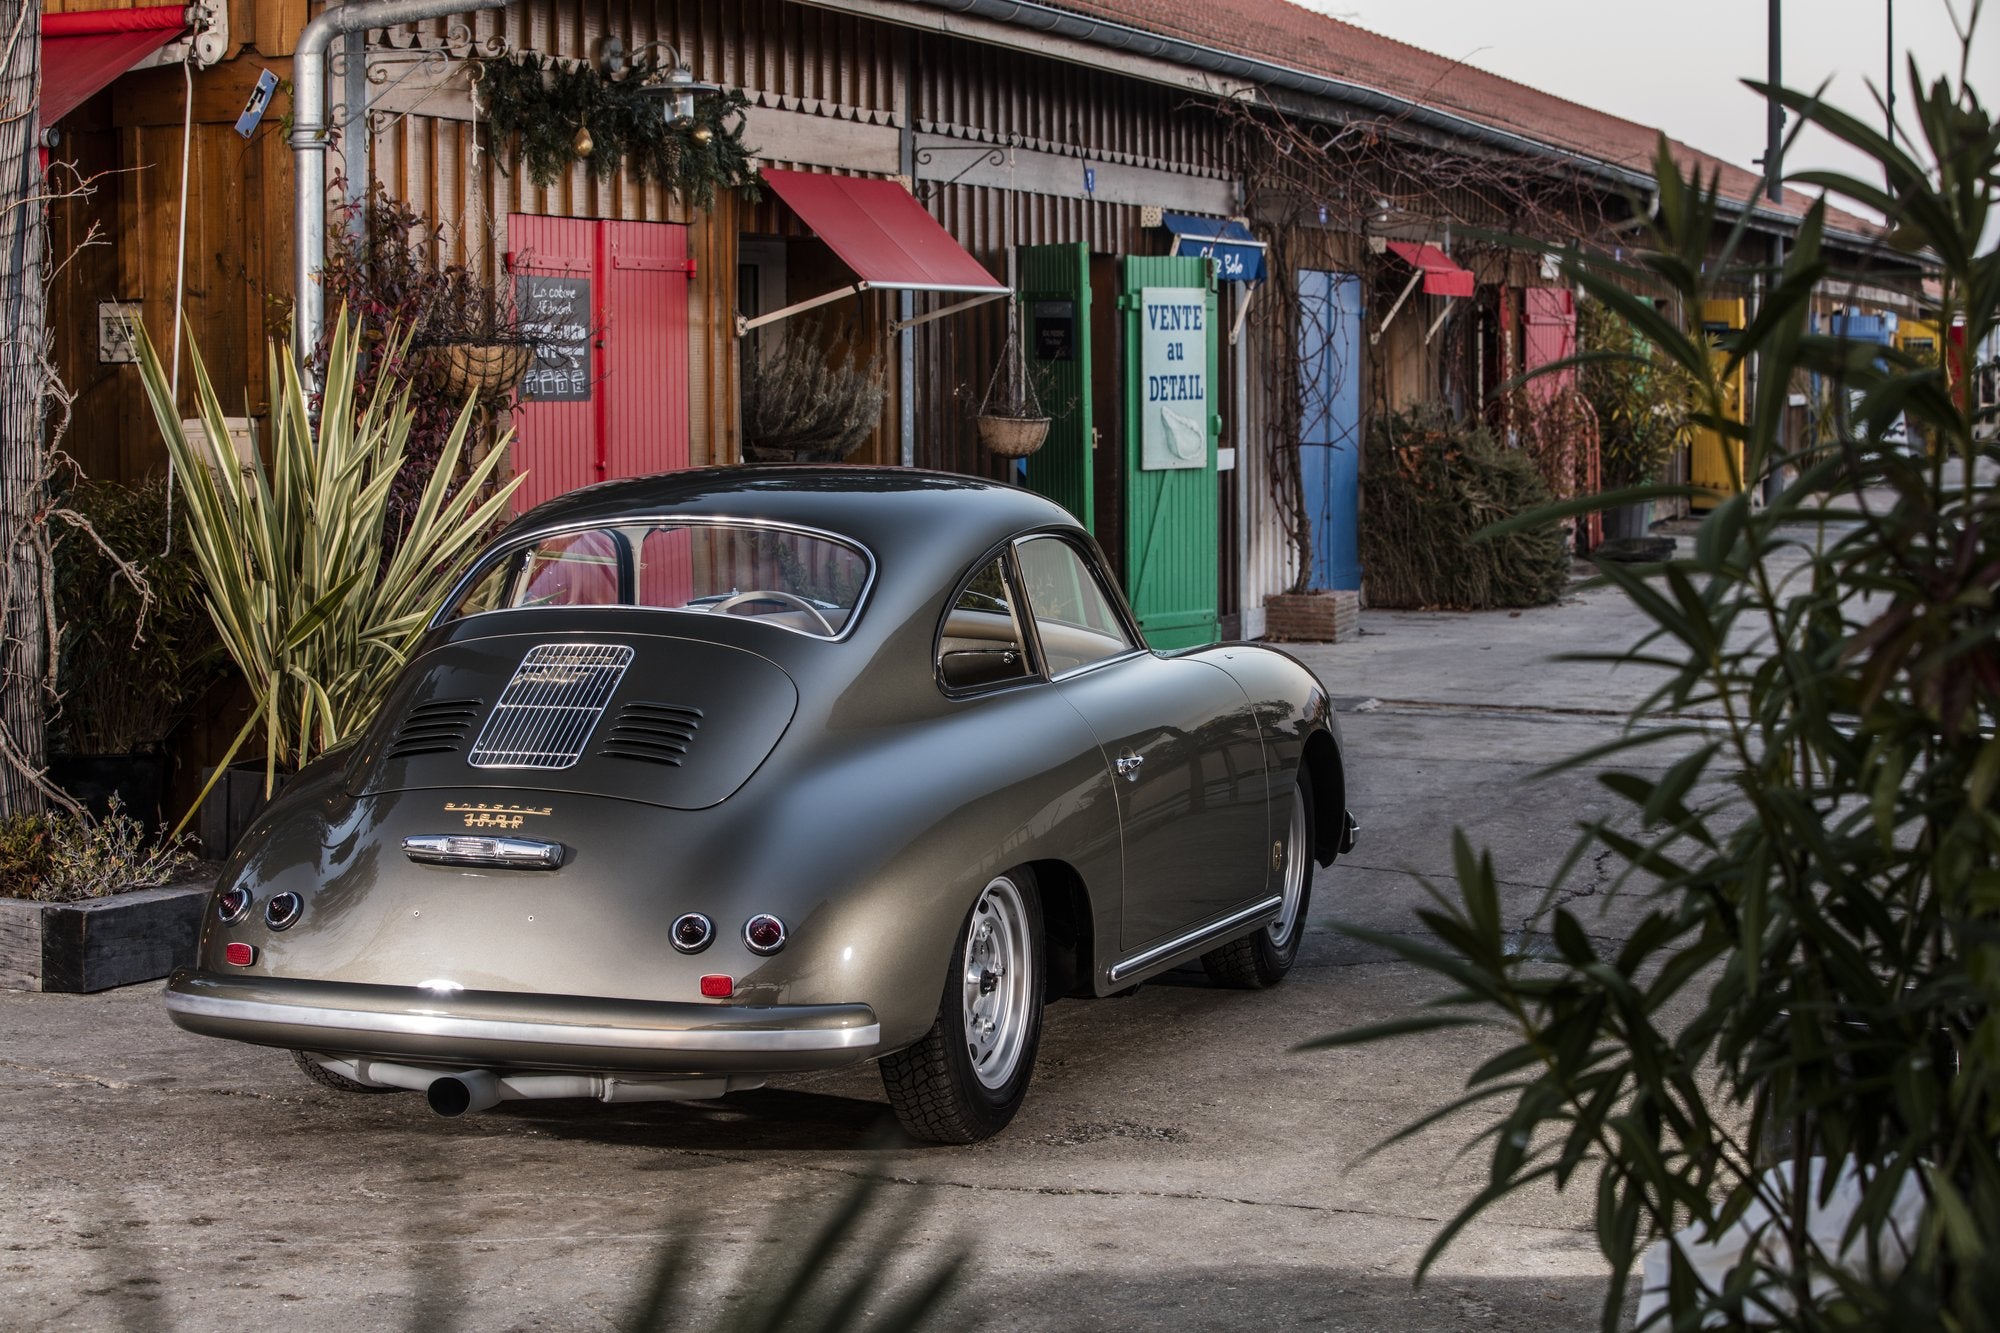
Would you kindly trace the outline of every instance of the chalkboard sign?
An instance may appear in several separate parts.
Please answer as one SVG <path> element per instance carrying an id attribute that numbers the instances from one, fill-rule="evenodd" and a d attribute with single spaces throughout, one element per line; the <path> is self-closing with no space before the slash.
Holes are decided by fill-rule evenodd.
<path id="1" fill-rule="evenodd" d="M 1033 302 L 1034 342 L 1037 359 L 1045 361 L 1072 361 L 1075 355 L 1076 302 L 1064 300 Z"/>
<path id="2" fill-rule="evenodd" d="M 591 307 L 590 279 L 584 277 L 529 275 L 517 277 L 517 299 L 524 337 L 534 346 L 535 357 L 519 391 L 522 401 L 589 401 L 593 390 L 590 317 Z"/>

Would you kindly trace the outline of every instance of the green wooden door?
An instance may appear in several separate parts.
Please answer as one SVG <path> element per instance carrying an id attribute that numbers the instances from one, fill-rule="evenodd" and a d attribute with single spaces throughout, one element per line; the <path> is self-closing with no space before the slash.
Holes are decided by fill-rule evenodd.
<path id="1" fill-rule="evenodd" d="M 1027 487 L 1060 503 L 1087 527 L 1094 530 L 1091 373 L 1089 250 L 1085 244 L 1021 246 L 1017 253 L 1021 327 L 1028 369 L 1052 425 L 1043 447 L 1028 458 Z"/>
<path id="2" fill-rule="evenodd" d="M 1219 350 L 1216 286 L 1209 259 L 1193 257 L 1127 257 L 1123 262 L 1120 305 L 1125 321 L 1125 591 L 1150 645 L 1159 650 L 1217 642 L 1219 533 L 1217 455 L 1220 421 L 1216 402 Z"/>

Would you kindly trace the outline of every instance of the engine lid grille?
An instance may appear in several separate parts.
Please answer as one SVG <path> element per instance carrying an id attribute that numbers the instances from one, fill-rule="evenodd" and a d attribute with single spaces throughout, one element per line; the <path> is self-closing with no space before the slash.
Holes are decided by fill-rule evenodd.
<path id="1" fill-rule="evenodd" d="M 632 659 L 633 648 L 623 645 L 563 643 L 539 645 L 530 649 L 514 673 L 475 742 L 467 762 L 478 768 L 562 769 L 576 763 Z"/>
<path id="2" fill-rule="evenodd" d="M 476 698 L 462 698 L 430 701 L 412 708 L 399 727 L 385 754 L 387 759 L 401 759 L 416 755 L 454 752 L 463 741 L 483 701 Z"/>
<path id="3" fill-rule="evenodd" d="M 635 701 L 624 705 L 599 750 L 601 755 L 680 767 L 701 723 L 701 709 L 655 702 Z"/>

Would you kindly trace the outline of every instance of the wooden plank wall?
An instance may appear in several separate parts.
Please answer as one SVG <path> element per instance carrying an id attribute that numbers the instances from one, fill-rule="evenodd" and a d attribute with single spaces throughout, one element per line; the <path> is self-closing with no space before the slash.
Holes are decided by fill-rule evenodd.
<path id="1" fill-rule="evenodd" d="M 290 299 L 290 165 L 279 114 L 269 115 L 247 141 L 232 128 L 262 67 L 289 78 L 289 60 L 265 60 L 241 45 L 243 30 L 231 28 L 239 56 L 186 80 L 179 65 L 130 73 L 63 122 L 65 137 L 52 155 L 52 179 L 80 191 L 51 207 L 52 253 L 72 261 L 57 274 L 51 296 L 58 368 L 75 401 L 66 446 L 88 475 L 134 479 L 165 467 L 165 455 L 132 366 L 100 364 L 96 355 L 99 301 L 140 301 L 147 332 L 163 351 L 171 346 L 176 255 L 179 242 L 183 117 L 191 109 L 193 124 L 189 139 L 184 307 L 192 332 L 233 414 L 264 411 L 264 332 L 282 326 L 282 312 L 271 303 Z M 182 414 L 193 415 L 194 386 L 183 365 Z M 231 12 L 250 28 L 254 11 L 242 3 Z"/>

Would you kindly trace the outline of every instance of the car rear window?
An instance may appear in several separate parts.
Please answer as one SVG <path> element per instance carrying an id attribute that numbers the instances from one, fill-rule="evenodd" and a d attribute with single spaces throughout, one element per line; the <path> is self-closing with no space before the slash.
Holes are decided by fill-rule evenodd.
<path id="1" fill-rule="evenodd" d="M 816 637 L 839 638 L 853 620 L 870 576 L 871 561 L 857 545 L 823 534 L 766 525 L 670 522 L 637 522 L 547 534 L 490 556 L 438 621 L 524 608 L 611 606 L 739 616 Z"/>

